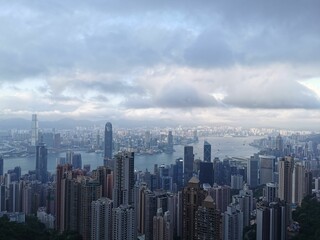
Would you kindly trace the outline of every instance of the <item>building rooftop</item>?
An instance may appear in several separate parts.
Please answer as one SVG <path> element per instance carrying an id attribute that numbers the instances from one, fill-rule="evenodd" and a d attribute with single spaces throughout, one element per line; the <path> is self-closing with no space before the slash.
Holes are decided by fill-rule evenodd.
<path id="1" fill-rule="evenodd" d="M 199 184 L 200 182 L 198 178 L 193 176 L 189 181 L 188 183 L 190 183 Z"/>

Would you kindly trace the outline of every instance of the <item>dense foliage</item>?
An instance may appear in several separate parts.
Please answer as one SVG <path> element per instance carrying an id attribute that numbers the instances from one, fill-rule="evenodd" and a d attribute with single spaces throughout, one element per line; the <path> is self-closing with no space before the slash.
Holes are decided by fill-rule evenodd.
<path id="1" fill-rule="evenodd" d="M 0 217 L 0 240 L 65 240 L 63 239 L 70 240 L 79 240 L 82 238 L 79 234 L 72 232 L 67 232 L 60 234 L 55 231 L 46 229 L 44 224 L 43 224 L 35 217 L 30 216 L 26 217 L 26 223 L 22 223 L 10 222 L 7 216 Z"/>
<path id="2" fill-rule="evenodd" d="M 302 240 L 306 239 L 311 240 L 319 240 L 320 238 L 320 203 L 315 196 L 307 196 L 303 201 L 300 208 L 299 206 L 293 213 L 293 220 L 298 222 L 300 225 L 300 231 L 298 235 L 293 239 L 298 240 Z"/>
<path id="3" fill-rule="evenodd" d="M 256 240 L 256 224 L 252 225 L 251 225 L 244 228 L 243 233 L 243 239 L 246 240 Z"/>

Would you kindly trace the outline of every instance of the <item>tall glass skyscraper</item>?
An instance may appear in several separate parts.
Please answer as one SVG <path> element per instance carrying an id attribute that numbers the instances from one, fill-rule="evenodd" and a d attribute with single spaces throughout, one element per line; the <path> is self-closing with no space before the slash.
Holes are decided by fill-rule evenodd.
<path id="1" fill-rule="evenodd" d="M 36 146 L 36 179 L 42 182 L 42 183 L 46 183 L 48 181 L 47 164 L 47 158 L 48 152 L 46 147 L 44 143 L 41 143 Z"/>
<path id="2" fill-rule="evenodd" d="M 0 176 L 3 175 L 3 171 L 4 161 L 2 156 L 0 154 Z"/>
<path id="3" fill-rule="evenodd" d="M 105 146 L 104 151 L 104 157 L 110 159 L 112 159 L 112 152 L 113 146 L 112 137 L 113 139 L 112 132 L 112 124 L 109 122 L 107 122 L 105 126 L 105 137 L 104 142 Z"/>
<path id="4" fill-rule="evenodd" d="M 37 114 L 32 114 L 32 123 L 31 140 L 31 146 L 36 146 L 38 142 L 38 123 Z"/>
<path id="5" fill-rule="evenodd" d="M 206 141 L 204 141 L 204 151 L 203 158 L 205 162 L 211 162 L 211 144 Z"/>
<path id="6" fill-rule="evenodd" d="M 184 149 L 184 185 L 186 185 L 192 177 L 193 175 L 193 165 L 194 161 L 193 146 L 185 146 Z"/>

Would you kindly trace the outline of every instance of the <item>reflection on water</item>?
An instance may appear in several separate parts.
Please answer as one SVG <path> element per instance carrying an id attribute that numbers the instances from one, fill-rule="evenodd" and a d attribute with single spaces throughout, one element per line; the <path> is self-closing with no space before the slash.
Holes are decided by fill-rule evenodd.
<path id="1" fill-rule="evenodd" d="M 259 150 L 249 145 L 254 139 L 257 139 L 261 137 L 208 137 L 204 138 L 200 138 L 198 143 L 193 144 L 194 148 L 195 158 L 203 159 L 203 144 L 205 139 L 211 144 L 212 154 L 212 158 L 217 157 L 221 159 L 227 156 L 232 157 L 249 157 Z M 178 145 L 174 146 L 175 152 L 170 154 L 164 153 L 152 155 L 140 155 L 135 156 L 135 169 L 144 171 L 146 169 L 153 172 L 154 164 L 169 164 L 174 163 L 175 159 L 182 157 L 183 159 L 183 152 L 184 146 Z M 7 172 L 8 169 L 12 169 L 16 166 L 20 166 L 23 174 L 35 169 L 35 157 L 19 158 L 15 158 L 5 159 L 4 164 L 4 172 Z M 91 169 L 94 169 L 98 166 L 103 165 L 103 153 L 88 153 L 81 151 L 82 159 L 82 164 L 91 164 Z M 51 153 L 48 157 L 48 171 L 54 174 L 56 166 L 56 159 L 60 157 L 65 157 L 65 153 L 57 153 L 55 154 Z"/>

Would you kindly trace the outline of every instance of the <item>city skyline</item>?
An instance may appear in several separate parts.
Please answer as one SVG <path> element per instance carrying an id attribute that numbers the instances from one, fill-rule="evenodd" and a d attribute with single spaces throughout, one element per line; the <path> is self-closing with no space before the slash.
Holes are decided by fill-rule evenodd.
<path id="1" fill-rule="evenodd" d="M 31 114 L 38 113 L 40 121 L 55 120 L 66 118 L 98 120 L 106 120 L 116 123 L 118 119 L 127 123 L 131 121 L 159 123 L 167 122 L 180 124 L 222 124 L 261 127 L 288 127 L 301 128 L 305 127 L 319 129 L 320 107 L 320 84 L 319 55 L 320 44 L 319 13 L 320 4 L 317 0 L 304 3 L 299 1 L 237 2 L 217 2 L 205 1 L 200 4 L 193 1 L 140 1 L 133 3 L 129 1 L 98 1 L 93 3 L 84 1 L 65 1 L 61 3 L 54 1 L 24 3 L 18 0 L 3 3 L 0 12 L 1 20 L 0 29 L 2 33 L 0 65 L 0 119 L 17 118 L 30 119 Z"/>

